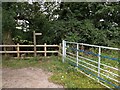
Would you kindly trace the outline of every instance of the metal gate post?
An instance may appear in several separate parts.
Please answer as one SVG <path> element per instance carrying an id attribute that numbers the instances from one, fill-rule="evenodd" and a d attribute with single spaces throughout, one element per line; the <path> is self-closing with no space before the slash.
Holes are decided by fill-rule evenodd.
<path id="1" fill-rule="evenodd" d="M 78 53 L 79 48 L 79 44 L 77 42 L 77 54 L 76 52 L 77 56 L 76 54 L 77 58 L 76 56 L 77 64 L 76 62 L 77 65 L 77 69 L 78 67 L 78 55 L 79 51 Z"/>
<path id="2" fill-rule="evenodd" d="M 99 47 L 99 51 L 98 58 L 98 77 L 100 77 L 100 66 L 101 56 L 100 58 L 101 52 L 101 47 Z M 99 80 L 98 79 L 98 81 L 99 81 Z"/>
<path id="3" fill-rule="evenodd" d="M 62 57 L 63 55 L 62 60 L 63 64 L 64 63 L 66 56 L 66 41 L 63 40 L 62 43 L 63 44 L 62 51 L 63 51 L 62 54 L 63 54 Z"/>

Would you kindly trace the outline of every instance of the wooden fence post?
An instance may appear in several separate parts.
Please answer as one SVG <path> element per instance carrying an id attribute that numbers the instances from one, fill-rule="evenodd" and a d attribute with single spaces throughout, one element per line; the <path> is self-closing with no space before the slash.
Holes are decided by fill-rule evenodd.
<path id="1" fill-rule="evenodd" d="M 47 55 L 46 50 L 47 52 L 46 44 L 45 42 L 44 47 L 44 54 L 45 58 Z"/>
<path id="2" fill-rule="evenodd" d="M 37 55 L 36 50 L 36 38 L 35 31 L 33 31 L 33 35 L 34 47 L 34 57 L 38 56 Z"/>
<path id="3" fill-rule="evenodd" d="M 6 51 L 7 51 L 5 46 L 4 48 L 5 54 L 5 58 L 7 56 Z"/>
<path id="4" fill-rule="evenodd" d="M 19 43 L 17 43 L 17 58 L 21 57 L 20 56 L 19 49 Z"/>
<path id="5" fill-rule="evenodd" d="M 81 50 L 84 50 L 84 47 L 82 43 Z"/>
<path id="6" fill-rule="evenodd" d="M 59 47 L 58 55 L 61 56 L 61 44 L 60 42 Z"/>

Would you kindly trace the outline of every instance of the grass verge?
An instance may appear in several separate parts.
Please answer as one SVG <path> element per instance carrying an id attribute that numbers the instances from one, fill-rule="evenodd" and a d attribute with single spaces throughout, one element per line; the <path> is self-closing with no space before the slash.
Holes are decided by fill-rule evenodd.
<path id="1" fill-rule="evenodd" d="M 63 85 L 66 88 L 104 88 L 103 86 L 89 78 L 79 72 L 77 72 L 77 70 L 72 66 L 67 63 L 62 63 L 61 58 L 62 57 L 57 57 L 53 56 L 49 58 L 34 58 L 23 60 L 15 59 L 17 60 L 10 59 L 12 60 L 4 60 L 3 58 L 2 62 L 2 66 L 6 68 L 11 68 L 15 69 L 19 68 L 32 67 L 43 68 L 41 69 L 46 70 L 53 73 L 53 74 L 49 79 L 50 82 L 54 82 L 54 83 Z"/>

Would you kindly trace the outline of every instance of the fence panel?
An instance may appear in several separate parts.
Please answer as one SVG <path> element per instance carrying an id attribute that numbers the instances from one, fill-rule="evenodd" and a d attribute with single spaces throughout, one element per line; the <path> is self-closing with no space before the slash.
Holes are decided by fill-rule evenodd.
<path id="1" fill-rule="evenodd" d="M 37 54 L 42 53 L 44 53 L 45 58 L 49 52 L 50 53 L 52 54 L 52 53 L 61 55 L 60 54 L 62 53 L 58 51 L 60 51 L 59 47 L 60 48 L 62 48 L 58 45 L 47 45 L 46 43 L 43 45 L 36 45 L 36 51 L 34 51 L 34 49 L 32 50 L 20 50 L 20 48 L 30 48 L 34 48 L 34 45 L 18 45 L 20 44 L 14 45 L 0 45 L 0 47 L 1 47 L 5 49 L 2 51 L 0 51 L 0 54 L 16 54 L 18 58 L 22 56 L 21 55 L 22 53 L 27 54 L 34 54 L 36 52 Z M 15 48 L 14 52 L 13 50 L 9 50 L 9 51 L 4 48 L 14 48 L 13 47 Z M 37 50 L 37 48 L 43 48 L 43 50 Z M 50 50 L 47 48 L 53 48 L 53 51 L 52 49 Z"/>

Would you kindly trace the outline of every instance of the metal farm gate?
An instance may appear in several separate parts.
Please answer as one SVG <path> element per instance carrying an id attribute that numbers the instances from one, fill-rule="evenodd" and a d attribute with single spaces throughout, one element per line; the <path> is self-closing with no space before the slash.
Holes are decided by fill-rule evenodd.
<path id="1" fill-rule="evenodd" d="M 115 48 L 102 46 L 93 45 L 81 43 L 71 42 L 65 41 L 63 40 L 62 44 L 63 62 L 67 62 L 76 67 L 78 71 L 79 71 L 92 79 L 96 80 L 98 82 L 108 88 L 113 89 L 111 88 L 116 88 L 120 89 L 120 72 L 119 68 L 120 62 L 120 58 L 118 58 L 118 54 L 120 54 L 120 50 L 119 48 Z"/>

